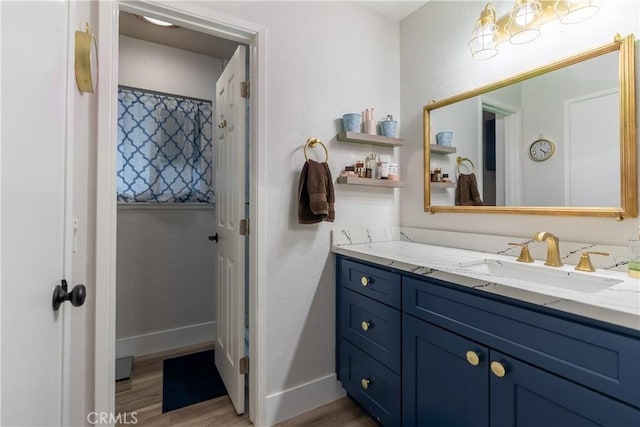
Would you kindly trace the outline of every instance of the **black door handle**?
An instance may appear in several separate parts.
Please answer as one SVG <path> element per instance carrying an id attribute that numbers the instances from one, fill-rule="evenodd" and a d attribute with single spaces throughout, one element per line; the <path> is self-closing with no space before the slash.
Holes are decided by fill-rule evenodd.
<path id="1" fill-rule="evenodd" d="M 211 241 L 219 242 L 217 241 L 219 240 L 218 233 L 216 233 L 216 234 L 212 236 L 208 236 L 208 239 Z"/>
<path id="2" fill-rule="evenodd" d="M 57 311 L 62 303 L 69 300 L 74 307 L 82 306 L 84 304 L 86 296 L 86 287 L 82 284 L 76 285 L 69 293 L 67 283 L 65 279 L 62 279 L 61 285 L 57 285 L 54 290 L 52 300 L 53 311 Z"/>

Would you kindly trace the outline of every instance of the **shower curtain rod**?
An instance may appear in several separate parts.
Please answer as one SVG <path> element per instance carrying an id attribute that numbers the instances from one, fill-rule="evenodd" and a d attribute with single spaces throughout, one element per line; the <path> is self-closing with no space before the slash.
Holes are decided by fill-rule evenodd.
<path id="1" fill-rule="evenodd" d="M 147 93 L 178 98 L 197 101 L 212 104 L 211 100 L 204 99 L 186 96 L 174 94 L 158 91 L 141 88 L 139 88 L 123 85 L 118 85 L 118 89 L 124 89 L 144 92 Z"/>

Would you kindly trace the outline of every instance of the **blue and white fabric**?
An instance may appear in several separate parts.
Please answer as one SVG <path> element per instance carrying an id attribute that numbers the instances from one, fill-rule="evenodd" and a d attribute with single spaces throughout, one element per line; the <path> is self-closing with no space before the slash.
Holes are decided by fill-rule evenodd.
<path id="1" fill-rule="evenodd" d="M 189 203 L 197 202 L 214 203 L 214 193 L 212 188 L 213 164 L 213 147 L 212 106 L 210 102 L 146 92 L 142 90 L 119 88 L 117 167 L 117 199 L 122 202 Z"/>

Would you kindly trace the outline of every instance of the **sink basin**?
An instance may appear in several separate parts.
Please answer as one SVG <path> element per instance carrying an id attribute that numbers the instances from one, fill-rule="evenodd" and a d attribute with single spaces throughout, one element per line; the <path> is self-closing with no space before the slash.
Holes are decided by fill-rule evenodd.
<path id="1" fill-rule="evenodd" d="M 569 271 L 546 266 L 525 264 L 492 259 L 487 259 L 474 263 L 462 264 L 460 272 L 471 276 L 482 275 L 486 279 L 509 286 L 530 288 L 535 285 L 587 293 L 595 293 L 623 282 L 622 280 L 606 277 L 598 276 L 593 273 L 581 273 L 573 270 Z"/>

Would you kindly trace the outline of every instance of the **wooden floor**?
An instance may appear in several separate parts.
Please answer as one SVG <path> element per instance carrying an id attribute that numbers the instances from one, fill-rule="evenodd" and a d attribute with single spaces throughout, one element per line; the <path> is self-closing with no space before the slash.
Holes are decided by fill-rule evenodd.
<path id="1" fill-rule="evenodd" d="M 252 425 L 246 414 L 238 417 L 227 395 L 162 414 L 162 371 L 164 359 L 213 348 L 213 344 L 190 347 L 136 358 L 131 379 L 116 382 L 116 414 L 130 414 L 121 420 L 132 422 L 133 418 L 131 414 L 135 412 L 138 426 L 167 427 L 195 426 L 210 427 L 224 426 L 235 427 Z M 308 426 L 373 427 L 377 424 L 349 399 L 344 398 L 279 424 L 278 426 L 287 427 Z M 132 425 L 123 423 L 118 425 Z"/>

